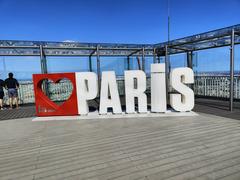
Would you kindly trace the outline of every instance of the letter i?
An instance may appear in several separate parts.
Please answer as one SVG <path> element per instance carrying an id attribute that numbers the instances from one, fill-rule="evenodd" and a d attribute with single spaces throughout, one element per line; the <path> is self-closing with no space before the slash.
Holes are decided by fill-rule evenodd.
<path id="1" fill-rule="evenodd" d="M 163 63 L 159 64 L 151 64 L 151 111 L 154 112 L 166 112 L 167 108 L 166 97 L 166 88 L 165 69 L 165 64 Z"/>

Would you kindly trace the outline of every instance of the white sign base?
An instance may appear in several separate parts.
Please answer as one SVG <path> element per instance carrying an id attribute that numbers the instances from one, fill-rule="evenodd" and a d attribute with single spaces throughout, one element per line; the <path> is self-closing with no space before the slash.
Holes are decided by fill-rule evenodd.
<path id="1" fill-rule="evenodd" d="M 36 122 L 37 121 L 55 121 L 68 120 L 66 121 L 73 120 L 87 120 L 106 119 L 114 119 L 133 118 L 141 118 L 162 117 L 174 117 L 193 116 L 198 116 L 198 114 L 192 111 L 188 112 L 178 112 L 171 110 L 167 110 L 167 112 L 163 113 L 151 113 L 149 110 L 147 113 L 143 113 L 127 114 L 124 112 L 121 114 L 115 114 L 109 113 L 105 115 L 99 115 L 99 112 L 97 111 L 91 112 L 87 115 L 75 116 L 57 116 L 41 117 L 37 117 L 32 119 L 32 121 Z M 161 120 L 161 118 L 158 119 Z"/>

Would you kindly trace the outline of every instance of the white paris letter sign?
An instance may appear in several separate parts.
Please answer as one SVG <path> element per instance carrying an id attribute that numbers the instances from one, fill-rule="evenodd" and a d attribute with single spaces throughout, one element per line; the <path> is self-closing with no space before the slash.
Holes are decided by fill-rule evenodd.
<path id="1" fill-rule="evenodd" d="M 65 109 L 56 109 L 61 107 L 56 106 L 55 114 L 53 110 L 54 103 L 51 110 L 46 110 L 47 115 L 64 115 L 68 114 L 67 110 L 71 111 L 71 115 L 87 115 L 89 112 L 89 108 L 88 101 L 95 99 L 98 95 L 100 96 L 99 111 L 99 115 L 107 114 L 109 108 L 111 108 L 113 114 L 122 114 L 123 110 L 121 104 L 117 83 L 116 76 L 114 71 L 106 71 L 102 72 L 101 81 L 101 88 L 98 87 L 98 78 L 96 73 L 92 72 L 79 72 L 68 74 L 69 77 L 73 77 L 72 83 L 74 88 L 73 93 L 69 100 L 71 101 L 70 105 L 66 105 Z M 151 86 L 151 96 L 150 101 L 151 109 L 148 110 L 155 113 L 165 113 L 167 110 L 167 101 L 172 108 L 172 109 L 178 112 L 182 112 L 191 111 L 194 106 L 194 91 L 187 85 L 194 83 L 194 75 L 192 69 L 185 67 L 173 69 L 170 73 L 169 83 L 171 88 L 171 92 L 168 97 L 166 90 L 166 84 L 165 63 L 159 64 L 151 64 L 151 78 L 150 82 Z M 145 72 L 141 70 L 128 70 L 124 72 L 125 97 L 126 111 L 127 114 L 134 113 L 147 113 L 148 109 L 146 89 L 147 89 L 147 81 Z M 44 116 L 43 112 L 38 109 L 44 109 L 44 105 L 40 100 L 43 100 L 42 93 L 40 97 L 37 89 L 38 87 L 36 80 L 38 75 L 33 75 L 36 101 L 37 115 L 39 111 L 39 116 Z M 57 74 L 50 76 L 49 79 L 58 79 L 54 82 L 62 78 L 56 78 Z M 52 105 L 50 102 L 44 103 Z M 69 106 L 72 106 L 70 110 Z"/>

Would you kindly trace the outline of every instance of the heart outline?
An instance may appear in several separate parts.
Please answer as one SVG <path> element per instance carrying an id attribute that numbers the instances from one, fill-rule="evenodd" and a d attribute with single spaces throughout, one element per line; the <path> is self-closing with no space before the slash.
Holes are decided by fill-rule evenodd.
<path id="1" fill-rule="evenodd" d="M 52 74 L 33 74 L 34 92 L 35 96 L 36 114 L 38 116 L 64 116 L 77 115 L 78 113 L 77 103 L 76 82 L 75 73 L 56 73 Z M 44 80 L 48 79 L 53 81 L 53 83 L 59 83 L 62 79 L 66 79 L 65 78 L 69 79 L 71 81 L 73 88 L 72 93 L 68 99 L 63 103 L 60 105 L 58 105 L 51 100 L 51 99 L 46 96 L 42 90 L 42 84 Z"/>

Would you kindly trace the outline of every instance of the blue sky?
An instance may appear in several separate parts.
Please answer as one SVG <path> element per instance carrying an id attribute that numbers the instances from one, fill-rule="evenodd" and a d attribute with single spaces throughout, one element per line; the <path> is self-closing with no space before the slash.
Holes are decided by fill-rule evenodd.
<path id="1" fill-rule="evenodd" d="M 0 0 L 0 18 L 1 22 L 0 35 L 0 39 L 38 40 L 60 41 L 67 40 L 73 40 L 83 42 L 112 42 L 135 43 L 157 43 L 167 40 L 167 0 L 50 0 Z M 240 6 L 240 0 L 170 0 L 171 30 L 171 37 L 173 39 L 211 30 L 240 23 L 240 16 L 239 12 Z"/>
<path id="2" fill-rule="evenodd" d="M 70 40 L 82 42 L 143 43 L 159 43 L 167 40 L 167 0 L 71 0 L 0 0 L 0 20 L 1 24 L 0 33 L 0 39 L 5 40 L 36 40 L 59 41 Z M 170 0 L 171 32 L 171 39 L 183 37 L 240 23 L 240 0 Z M 39 63 L 37 58 L 25 58 L 5 57 L 6 63 L 5 70 L 23 73 L 28 74 L 32 72 L 39 72 Z M 226 57 L 228 50 L 225 49 L 211 54 L 206 57 L 222 59 L 219 63 L 219 70 L 227 62 Z M 55 60 L 49 60 L 49 68 L 52 72 L 65 70 L 61 68 L 66 67 L 67 59 L 64 63 L 59 63 Z M 74 61 L 72 69 L 70 65 L 67 71 L 75 71 L 76 64 L 79 64 L 76 58 L 70 61 Z M 4 69 L 2 59 L 0 56 L 0 74 Z M 80 63 L 80 69 L 85 66 Z M 239 59 L 239 53 L 237 53 L 237 59 Z M 21 59 L 21 64 L 18 60 Z M 216 63 L 211 66 L 216 66 Z M 21 65 L 21 70 L 18 69 Z"/>

